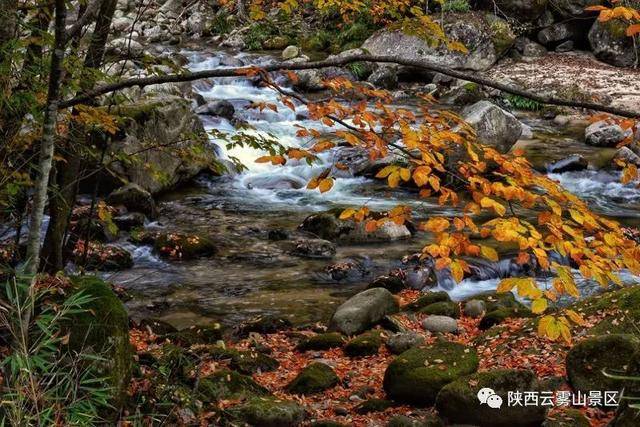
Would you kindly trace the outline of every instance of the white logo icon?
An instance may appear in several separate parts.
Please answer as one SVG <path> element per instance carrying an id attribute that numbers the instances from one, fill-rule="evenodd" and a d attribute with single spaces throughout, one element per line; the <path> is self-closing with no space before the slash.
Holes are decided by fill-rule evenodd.
<path id="1" fill-rule="evenodd" d="M 487 404 L 491 408 L 495 409 L 499 409 L 502 405 L 503 401 L 501 397 L 496 394 L 493 389 L 489 388 L 483 388 L 478 392 L 477 396 L 481 404 Z"/>

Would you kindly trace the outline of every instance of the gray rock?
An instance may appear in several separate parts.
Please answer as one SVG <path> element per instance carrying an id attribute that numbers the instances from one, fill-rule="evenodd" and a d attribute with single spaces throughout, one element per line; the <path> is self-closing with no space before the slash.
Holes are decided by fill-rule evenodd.
<path id="1" fill-rule="evenodd" d="M 107 203 L 116 206 L 121 205 L 127 208 L 127 210 L 134 212 L 140 212 L 151 218 L 154 218 L 156 214 L 156 209 L 155 202 L 151 194 L 146 190 L 140 186 L 134 183 L 130 183 L 112 192 L 107 198 Z"/>
<path id="2" fill-rule="evenodd" d="M 531 22 L 536 20 L 546 9 L 549 0 L 537 0 L 533 1 L 529 0 L 479 0 L 478 5 L 483 9 L 495 13 L 496 9 L 502 14 L 519 22 Z"/>
<path id="3" fill-rule="evenodd" d="M 625 138 L 630 135 L 630 130 L 623 130 L 622 127 L 614 123 L 609 123 L 606 121 L 598 121 L 588 126 L 585 130 L 585 142 L 589 145 L 601 147 L 612 147 L 616 145 Z"/>
<path id="4" fill-rule="evenodd" d="M 398 76 L 397 67 L 386 65 L 383 66 L 381 66 L 370 75 L 367 81 L 376 87 L 391 90 L 398 88 Z"/>
<path id="5" fill-rule="evenodd" d="M 482 317 L 486 310 L 486 305 L 484 301 L 480 300 L 472 299 L 474 300 L 467 301 L 464 306 L 464 314 L 469 317 L 478 318 Z"/>
<path id="6" fill-rule="evenodd" d="M 282 59 L 285 60 L 289 60 L 297 57 L 300 56 L 300 50 L 297 46 L 291 45 L 287 47 L 282 51 Z"/>
<path id="7" fill-rule="evenodd" d="M 458 328 L 456 319 L 447 316 L 435 315 L 431 315 L 424 320 L 422 325 L 424 329 L 430 332 L 437 333 L 453 333 L 457 332 Z"/>
<path id="8" fill-rule="evenodd" d="M 399 30 L 382 30 L 377 32 L 363 43 L 362 48 L 366 50 L 371 54 L 383 56 L 388 55 L 411 59 L 422 60 L 457 69 L 476 70 L 485 70 L 492 66 L 498 59 L 512 44 L 515 38 L 506 22 L 494 16 L 477 12 L 455 13 L 447 14 L 443 25 L 445 32 L 451 40 L 460 42 L 468 49 L 468 53 L 457 52 L 449 49 L 443 45 L 435 47 L 419 36 L 408 35 Z"/>
<path id="9" fill-rule="evenodd" d="M 625 22 L 618 19 L 612 19 L 606 22 L 595 21 L 588 34 L 589 43 L 593 52 L 597 58 L 609 64 L 621 67 L 632 67 L 636 62 L 637 55 L 640 54 L 640 47 L 634 47 L 633 38 L 625 36 L 625 28 L 629 25 Z"/>
<path id="10" fill-rule="evenodd" d="M 425 342 L 425 338 L 416 333 L 411 331 L 407 332 L 397 333 L 390 336 L 387 341 L 386 344 L 392 354 L 400 354 L 409 349 L 416 346 L 423 344 Z"/>
<path id="11" fill-rule="evenodd" d="M 547 52 L 546 48 L 540 44 L 533 41 L 525 37 L 519 37 L 516 41 L 514 46 L 516 51 L 520 53 L 523 57 L 535 57 L 544 56 Z"/>
<path id="12" fill-rule="evenodd" d="M 390 292 L 382 288 L 374 288 L 359 293 L 347 300 L 337 309 L 332 318 L 329 325 L 330 329 L 341 332 L 346 335 L 353 335 L 363 332 L 381 320 L 385 315 L 396 313 L 399 309 L 398 303 Z"/>
<path id="13" fill-rule="evenodd" d="M 469 124 L 476 130 L 478 141 L 482 143 L 496 148 L 499 152 L 504 153 L 508 152 L 522 134 L 522 125 L 518 119 L 510 113 L 504 110 L 488 101 L 480 101 L 462 110 L 462 115 L 465 121 Z"/>
<path id="14" fill-rule="evenodd" d="M 567 40 L 561 43 L 555 48 L 556 52 L 568 52 L 573 50 L 574 48 L 574 41 L 572 40 Z"/>
<path id="15" fill-rule="evenodd" d="M 106 51 L 106 55 L 111 55 L 119 57 L 120 59 L 131 58 L 138 58 L 142 56 L 144 48 L 138 41 L 131 39 L 127 37 L 115 39 L 108 43 Z"/>
<path id="16" fill-rule="evenodd" d="M 617 161 L 621 161 L 627 164 L 632 164 L 640 167 L 640 156 L 633 151 L 629 148 L 625 146 L 618 149 L 615 154 L 612 160 L 612 164 L 615 168 L 619 168 Z"/>
<path id="17" fill-rule="evenodd" d="M 294 247 L 291 253 L 292 255 L 309 258 L 322 258 L 327 259 L 331 258 L 335 255 L 336 249 L 334 244 L 326 240 L 320 239 L 307 239 L 305 240 L 299 240 L 294 243 Z"/>
<path id="18" fill-rule="evenodd" d="M 546 46 L 556 46 L 559 44 L 568 40 L 579 41 L 584 37 L 584 30 L 583 26 L 575 21 L 564 22 L 556 23 L 545 28 L 540 31 L 537 36 L 539 42 Z"/>
<path id="19" fill-rule="evenodd" d="M 387 222 L 374 231 L 370 232 L 366 231 L 364 220 L 358 223 L 348 220 L 340 220 L 334 211 L 309 215 L 299 227 L 300 230 L 308 232 L 327 240 L 345 243 L 362 243 L 385 242 L 411 238 L 411 233 L 405 224 L 400 225 L 390 221 Z"/>
<path id="20" fill-rule="evenodd" d="M 575 154 L 565 158 L 549 164 L 546 167 L 548 173 L 561 173 L 573 171 L 579 171 L 587 169 L 588 165 L 588 160 L 581 155 Z"/>
<path id="21" fill-rule="evenodd" d="M 198 114 L 216 116 L 224 118 L 228 120 L 233 119 L 235 112 L 235 108 L 229 101 L 223 100 L 218 101 L 210 102 L 197 108 L 195 112 Z"/>

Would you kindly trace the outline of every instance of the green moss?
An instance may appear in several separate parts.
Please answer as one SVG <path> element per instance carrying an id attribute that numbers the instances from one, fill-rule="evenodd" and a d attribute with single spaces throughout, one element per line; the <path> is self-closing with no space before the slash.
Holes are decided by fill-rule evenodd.
<path id="1" fill-rule="evenodd" d="M 573 309 L 588 316 L 603 311 L 607 311 L 613 308 L 617 308 L 620 312 L 615 315 L 611 315 L 606 317 L 587 332 L 592 335 L 628 333 L 630 330 L 634 330 L 640 322 L 640 286 L 630 286 L 624 288 L 609 292 L 579 301 L 573 307 Z"/>
<path id="2" fill-rule="evenodd" d="M 322 51 L 326 49 L 330 46 L 332 41 L 337 35 L 328 31 L 321 30 L 315 32 L 309 37 L 302 40 L 302 46 L 304 50 L 318 51 Z"/>
<path id="3" fill-rule="evenodd" d="M 370 399 L 363 402 L 356 407 L 356 412 L 359 414 L 366 414 L 374 412 L 382 412 L 389 408 L 394 406 L 394 403 L 391 401 L 383 399 L 377 399 L 373 398 L 375 399 Z"/>
<path id="4" fill-rule="evenodd" d="M 222 339 L 223 337 L 223 329 L 219 323 L 213 323 L 208 325 L 198 325 L 175 332 L 167 335 L 168 338 L 184 345 L 189 346 L 197 344 L 213 344 Z"/>
<path id="5" fill-rule="evenodd" d="M 248 321 L 240 325 L 235 332 L 235 335 L 241 338 L 247 337 L 250 333 L 269 334 L 290 328 L 292 324 L 287 318 L 274 315 L 267 315 L 263 316 L 259 316 Z"/>
<path id="6" fill-rule="evenodd" d="M 315 421 L 310 424 L 311 427 L 349 427 L 345 424 L 343 424 L 335 421 L 329 420 L 318 420 L 320 421 Z"/>
<path id="7" fill-rule="evenodd" d="M 229 400 L 234 399 L 245 399 L 257 396 L 265 396 L 269 395 L 269 391 L 265 388 L 254 381 L 251 377 L 243 375 L 234 371 L 222 369 L 205 378 L 200 379 L 196 388 L 196 392 L 205 403 L 213 403 L 223 399 Z"/>
<path id="8" fill-rule="evenodd" d="M 605 335 L 588 338 L 578 343 L 567 353 L 566 362 L 567 376 L 573 388 L 587 393 L 591 390 L 619 390 L 624 385 L 621 381 L 605 377 L 603 370 L 612 373 L 621 373 L 633 355 L 640 347 L 640 341 L 632 335 L 615 334 L 613 335 Z"/>
<path id="9" fill-rule="evenodd" d="M 338 34 L 334 46 L 334 51 L 341 51 L 359 47 L 365 40 L 371 36 L 376 29 L 368 20 L 360 20 L 344 26 L 342 30 Z"/>
<path id="10" fill-rule="evenodd" d="M 516 38 L 512 31 L 508 22 L 491 15 L 485 15 L 485 19 L 487 19 L 489 23 L 489 28 L 491 33 L 491 37 L 496 55 L 500 56 L 513 46 Z"/>
<path id="11" fill-rule="evenodd" d="M 333 387 L 338 384 L 340 380 L 331 367 L 323 363 L 312 363 L 307 366 L 288 384 L 286 388 L 288 392 L 296 394 L 311 394 L 323 391 Z"/>
<path id="12" fill-rule="evenodd" d="M 557 412 L 552 415 L 548 417 L 543 425 L 545 427 L 590 427 L 590 423 L 588 418 L 580 411 L 576 409 L 567 409 L 561 412 Z"/>
<path id="13" fill-rule="evenodd" d="M 450 302 L 451 300 L 449 296 L 446 292 L 442 291 L 436 292 L 429 292 L 424 295 L 420 297 L 415 301 L 411 303 L 407 306 L 408 309 L 416 311 L 422 308 L 435 303 L 440 302 Z"/>
<path id="14" fill-rule="evenodd" d="M 351 357 L 359 357 L 373 355 L 377 354 L 383 342 L 381 334 L 379 331 L 369 331 L 354 338 L 347 343 L 344 348 L 344 353 Z"/>
<path id="15" fill-rule="evenodd" d="M 448 301 L 441 301 L 426 306 L 420 309 L 419 312 L 424 314 L 433 315 L 437 315 L 448 316 L 454 318 L 458 318 L 460 315 L 460 309 L 458 304 L 454 302 Z"/>
<path id="16" fill-rule="evenodd" d="M 165 344 L 162 348 L 162 352 L 158 359 L 158 369 L 166 378 L 177 379 L 184 381 L 188 381 L 195 374 L 197 361 L 197 357 L 193 354 L 189 353 L 182 348 L 172 344 Z"/>
<path id="17" fill-rule="evenodd" d="M 238 421 L 242 421 L 252 426 L 269 427 L 292 427 L 297 426 L 304 421 L 305 415 L 304 408 L 292 401 L 286 401 L 270 397 L 268 398 L 253 398 L 243 404 L 230 408 L 226 411 L 230 418 Z"/>
<path id="18" fill-rule="evenodd" d="M 84 307 L 85 311 L 72 315 L 69 321 L 69 350 L 73 352 L 81 352 L 92 351 L 106 359 L 104 363 L 96 362 L 100 367 L 112 388 L 110 404 L 117 408 L 123 403 L 126 391 L 129 384 L 133 362 L 133 353 L 129 341 L 129 335 L 128 316 L 124 306 L 108 284 L 98 278 L 89 276 L 71 278 L 76 291 L 81 292 L 92 300 Z"/>
<path id="19" fill-rule="evenodd" d="M 478 327 L 482 330 L 485 330 L 490 328 L 501 323 L 505 320 L 509 318 L 514 318 L 531 317 L 532 315 L 531 310 L 523 306 L 519 308 L 498 308 L 486 313 L 481 320 Z"/>
<path id="20" fill-rule="evenodd" d="M 525 391 L 538 391 L 540 386 L 534 372 L 527 370 L 519 370 L 501 369 L 491 371 L 481 372 L 460 378 L 443 387 L 437 397 L 436 406 L 440 415 L 452 423 L 478 425 L 484 427 L 506 427 L 539 425 L 544 421 L 546 408 L 541 406 L 506 406 L 507 392 L 516 390 Z M 490 388 L 503 399 L 503 404 L 500 410 L 498 411 L 479 401 L 477 396 L 479 391 L 486 387 Z"/>
<path id="21" fill-rule="evenodd" d="M 410 349 L 395 358 L 388 367 L 384 376 L 383 386 L 387 394 L 391 399 L 406 403 L 428 406 L 433 404 L 440 389 L 447 384 L 464 375 L 471 374 L 477 370 L 479 361 L 475 350 L 460 344 L 444 341 L 440 341 L 428 347 L 423 346 Z"/>
<path id="22" fill-rule="evenodd" d="M 328 333 L 318 334 L 314 336 L 308 338 L 299 343 L 297 347 L 298 351 L 319 350 L 327 350 L 332 348 L 341 347 L 346 342 L 346 338 L 341 334 L 337 332 L 330 332 Z"/>
<path id="23" fill-rule="evenodd" d="M 625 20 L 617 18 L 611 19 L 603 23 L 599 21 L 599 25 L 602 25 L 607 31 L 610 35 L 616 39 L 622 39 L 626 41 L 627 37 L 626 32 L 627 28 L 629 25 Z"/>

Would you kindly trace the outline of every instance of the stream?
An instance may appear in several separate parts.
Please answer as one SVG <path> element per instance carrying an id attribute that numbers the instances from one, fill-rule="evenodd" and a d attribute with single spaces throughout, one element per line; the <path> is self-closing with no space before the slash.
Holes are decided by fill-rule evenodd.
<path id="1" fill-rule="evenodd" d="M 349 296 L 365 288 L 372 279 L 400 266 L 403 256 L 421 249 L 429 240 L 429 234 L 418 233 L 410 240 L 389 243 L 339 245 L 333 260 L 300 258 L 289 254 L 283 242 L 269 238 L 269 231 L 292 233 L 308 214 L 335 208 L 356 207 L 366 204 L 371 210 L 385 210 L 400 203 L 411 206 L 419 219 L 433 215 L 452 215 L 457 213 L 454 208 L 440 206 L 433 200 L 418 199 L 416 194 L 408 190 L 390 190 L 379 182 L 360 177 L 338 176 L 332 190 L 323 194 L 305 189 L 307 182 L 329 164 L 336 151 L 323 152 L 318 163 L 310 167 L 306 163 L 291 161 L 281 167 L 255 163 L 255 159 L 265 153 L 246 147 L 226 148 L 223 141 L 212 139 L 212 148 L 223 158 L 235 157 L 248 168 L 244 173 L 215 177 L 200 177 L 193 186 L 166 195 L 160 200 L 161 216 L 151 227 L 209 234 L 223 249 L 216 257 L 181 262 L 166 262 L 156 257 L 149 247 L 121 243 L 134 254 L 135 265 L 131 269 L 106 275 L 111 280 L 123 286 L 133 297 L 127 304 L 133 318 L 158 317 L 180 328 L 211 320 L 232 325 L 258 314 L 278 314 L 288 316 L 295 324 L 326 321 L 337 306 Z M 306 107 L 298 106 L 296 113 L 282 105 L 273 90 L 255 86 L 245 78 L 220 78 L 195 83 L 193 88 L 208 101 L 227 100 L 234 105 L 237 119 L 244 120 L 254 128 L 249 133 L 273 138 L 286 146 L 297 147 L 304 143 L 296 134 L 296 124 L 322 131 L 322 125 L 305 119 Z M 621 185 L 616 172 L 588 170 L 550 175 L 572 192 L 588 200 L 593 209 L 630 225 L 640 225 L 640 191 L 632 185 Z M 539 166 L 575 153 L 583 154 L 594 164 L 599 164 L 604 153 L 582 143 L 578 133 L 570 129 L 560 129 L 549 120 L 523 113 L 519 118 L 532 129 L 535 139 L 517 142 L 535 166 Z M 276 59 L 264 54 L 240 54 L 233 56 L 224 52 L 184 51 L 192 71 L 244 64 L 264 65 Z M 466 280 L 447 291 L 457 301 L 495 288 L 499 279 L 478 281 Z M 339 281 L 326 272 L 327 265 L 337 262 L 354 264 L 361 273 Z M 206 130 L 216 129 L 233 135 L 237 130 L 228 120 L 217 117 L 201 116 Z M 278 112 L 245 108 L 251 101 L 272 103 L 278 105 Z M 587 294 L 598 290 L 596 285 L 577 276 L 582 293 Z M 638 281 L 635 277 L 623 273 L 624 282 Z M 550 286 L 550 279 L 540 279 L 541 285 Z"/>

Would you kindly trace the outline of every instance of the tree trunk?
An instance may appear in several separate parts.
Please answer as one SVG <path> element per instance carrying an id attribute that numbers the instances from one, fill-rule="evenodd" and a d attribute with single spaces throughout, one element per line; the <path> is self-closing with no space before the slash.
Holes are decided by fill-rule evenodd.
<path id="1" fill-rule="evenodd" d="M 38 167 L 38 174 L 34 192 L 27 244 L 27 250 L 24 270 L 26 274 L 33 275 L 37 272 L 39 261 L 41 230 L 47 198 L 47 192 L 54 151 L 60 84 L 65 47 L 65 32 L 66 10 L 65 0 L 55 0 L 55 39 L 50 68 L 48 93 L 40 149 Z"/>
<path id="2" fill-rule="evenodd" d="M 82 149 L 90 135 L 74 121 L 71 126 L 70 136 L 65 163 L 59 167 L 51 197 L 50 208 L 50 220 L 41 255 L 45 271 L 54 273 L 64 268 L 65 258 L 65 238 L 68 234 L 69 220 L 76 201 L 77 190 L 83 166 Z M 85 68 L 98 69 L 102 64 L 107 41 L 115 9 L 117 4 L 117 0 L 104 0 L 101 5 L 96 22 L 96 26 L 85 58 Z M 95 84 L 90 81 L 83 84 L 82 91 L 90 90 Z"/>

